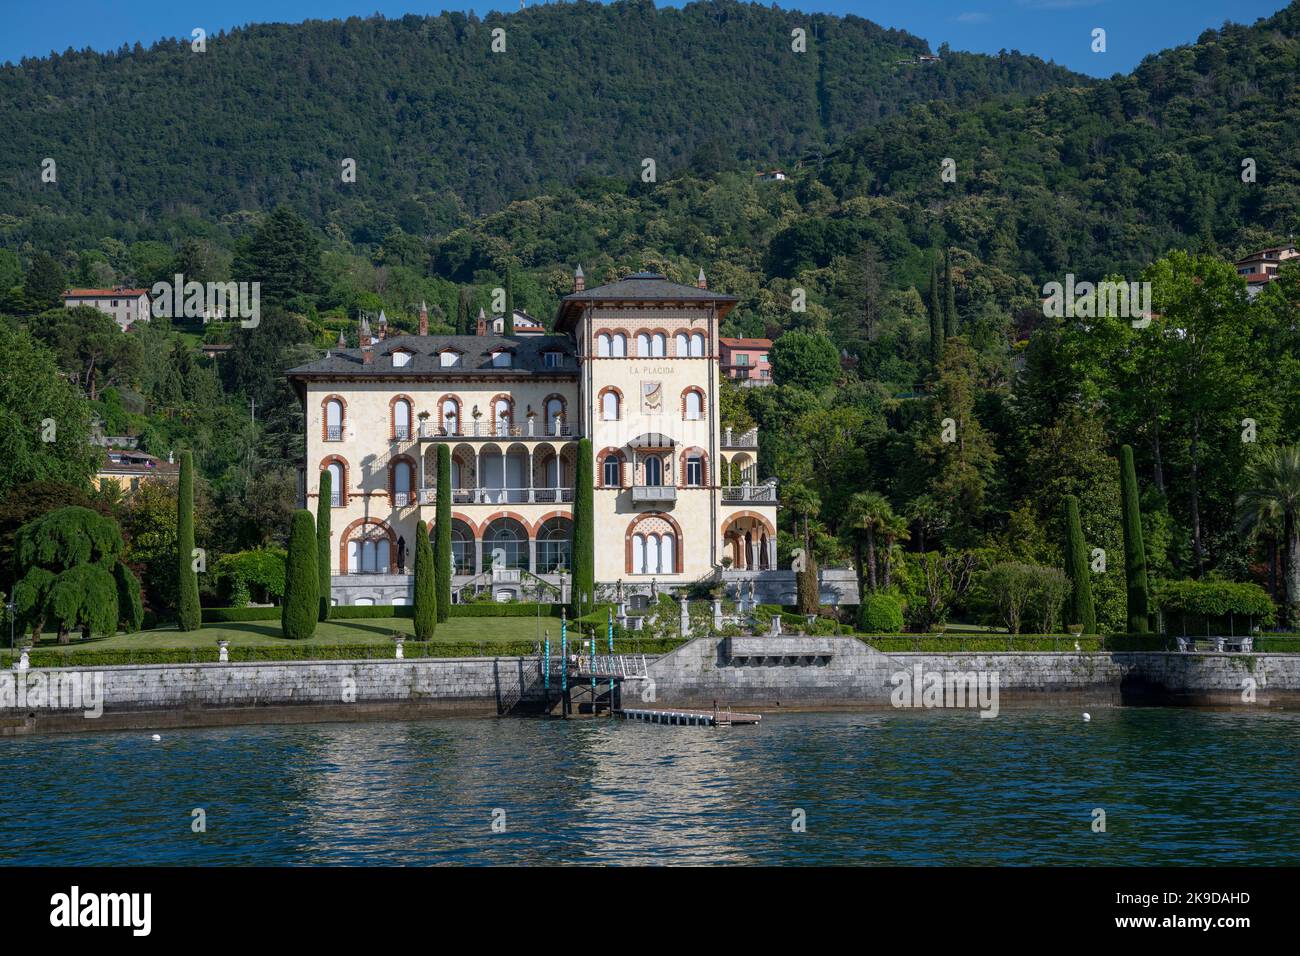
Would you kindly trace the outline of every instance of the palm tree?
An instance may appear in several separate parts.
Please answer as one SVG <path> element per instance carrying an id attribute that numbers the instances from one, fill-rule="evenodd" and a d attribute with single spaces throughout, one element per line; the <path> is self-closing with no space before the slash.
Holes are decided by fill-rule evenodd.
<path id="1" fill-rule="evenodd" d="M 880 530 L 884 543 L 881 555 L 882 588 L 887 591 L 891 586 L 891 563 L 896 542 L 907 541 L 910 537 L 908 520 L 901 516 L 890 514 L 883 523 Z"/>
<path id="2" fill-rule="evenodd" d="M 855 558 L 861 587 L 864 577 L 868 588 L 872 593 L 878 589 L 876 535 L 894 516 L 891 506 L 885 496 L 873 491 L 855 493 L 849 500 L 847 525 L 853 531 Z M 864 564 L 860 543 L 864 537 L 866 542 L 866 556 Z"/>
<path id="3" fill-rule="evenodd" d="M 1300 512 L 1300 445 L 1267 448 L 1246 468 L 1244 485 L 1237 502 L 1240 524 L 1245 530 L 1269 523 L 1281 525 L 1283 543 L 1283 573 L 1289 622 L 1294 625 L 1300 620 L 1300 528 L 1297 524 L 1297 516 Z"/>

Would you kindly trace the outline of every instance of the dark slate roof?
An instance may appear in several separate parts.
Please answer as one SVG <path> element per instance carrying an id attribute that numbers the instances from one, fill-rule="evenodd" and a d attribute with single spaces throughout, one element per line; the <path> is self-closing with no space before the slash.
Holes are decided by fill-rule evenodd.
<path id="1" fill-rule="evenodd" d="M 506 337 L 491 335 L 400 335 L 373 343 L 374 358 L 370 364 L 363 363 L 361 348 L 330 349 L 328 357 L 288 370 L 285 375 L 291 379 L 339 376 L 414 377 L 437 376 L 452 378 L 480 375 L 526 377 L 537 374 L 577 376 L 572 338 L 562 335 L 541 335 Z M 441 367 L 439 353 L 450 348 L 464 353 L 459 367 Z M 492 367 L 491 353 L 504 348 L 513 352 L 511 368 Z M 546 368 L 542 352 L 560 351 L 565 357 L 560 368 Z M 412 358 L 406 366 L 394 367 L 391 353 L 400 350 L 412 352 Z"/>
<path id="2" fill-rule="evenodd" d="M 556 323 L 556 329 L 569 329 L 582 305 L 604 301 L 656 301 L 714 303 L 719 305 L 719 319 L 739 301 L 738 297 L 669 281 L 664 275 L 650 272 L 641 272 L 628 275 L 617 281 L 572 293 L 562 299 Z"/>

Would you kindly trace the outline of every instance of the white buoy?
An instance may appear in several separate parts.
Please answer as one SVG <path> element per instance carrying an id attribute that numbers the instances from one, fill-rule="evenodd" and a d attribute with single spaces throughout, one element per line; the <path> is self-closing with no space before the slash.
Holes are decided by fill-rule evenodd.
<path id="1" fill-rule="evenodd" d="M 1091 717 L 1089 713 L 1085 712 L 1083 714 L 1083 720 L 1086 722 L 1091 720 Z"/>
<path id="2" fill-rule="evenodd" d="M 152 740 L 155 741 L 160 741 L 162 737 L 158 734 L 154 734 L 153 736 L 152 734 Z"/>

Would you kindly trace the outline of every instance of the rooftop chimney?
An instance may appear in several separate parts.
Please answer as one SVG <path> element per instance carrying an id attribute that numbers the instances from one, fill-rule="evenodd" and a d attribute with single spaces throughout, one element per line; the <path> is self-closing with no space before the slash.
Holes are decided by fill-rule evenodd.
<path id="1" fill-rule="evenodd" d="M 427 305 L 423 300 L 420 307 L 419 317 L 418 334 L 421 336 L 427 336 L 429 322 Z"/>
<path id="2" fill-rule="evenodd" d="M 707 280 L 703 269 L 701 268 L 698 275 L 697 282 L 697 287 L 703 290 L 707 290 Z"/>
<path id="3" fill-rule="evenodd" d="M 370 365 L 368 364 L 373 364 L 374 356 L 374 352 L 372 348 L 367 347 L 362 349 L 362 358 L 363 364 Z"/>
<path id="4" fill-rule="evenodd" d="M 380 314 L 378 322 L 379 330 L 378 340 L 382 341 L 386 339 L 388 328 L 388 322 L 382 308 Z"/>
<path id="5" fill-rule="evenodd" d="M 575 272 L 574 279 L 574 292 L 581 292 L 585 290 L 585 277 L 581 265 L 579 264 Z"/>
<path id="6" fill-rule="evenodd" d="M 484 309 L 480 308 L 477 319 L 476 335 L 485 337 L 488 333 L 488 325 Z"/>
<path id="7" fill-rule="evenodd" d="M 360 348 L 367 349 L 372 345 L 372 335 L 370 326 L 367 317 L 363 314 L 361 320 L 359 339 Z"/>
<path id="8" fill-rule="evenodd" d="M 344 333 L 341 328 L 339 335 L 337 344 L 337 348 L 341 350 L 346 348 L 346 343 Z"/>

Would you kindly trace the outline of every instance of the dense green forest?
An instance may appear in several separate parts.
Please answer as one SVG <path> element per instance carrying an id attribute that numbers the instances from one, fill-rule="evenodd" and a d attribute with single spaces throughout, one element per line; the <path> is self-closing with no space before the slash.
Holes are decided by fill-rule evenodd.
<path id="1" fill-rule="evenodd" d="M 993 59 L 945 52 L 939 64 L 898 63 L 928 48 L 922 41 L 863 22 L 731 4 L 693 4 L 680 12 L 630 4 L 549 6 L 481 22 L 451 16 L 251 28 L 212 42 L 245 45 L 238 77 L 174 44 L 112 56 L 72 54 L 0 71 L 25 121 L 1 151 L 35 155 L 116 82 L 149 107 L 123 129 L 144 137 L 162 102 L 190 102 L 207 117 L 189 133 L 187 110 L 166 111 L 174 149 L 107 146 L 111 123 L 95 125 L 89 179 L 61 164 L 58 188 L 7 191 L 0 228 L 0 312 L 4 314 L 0 377 L 40 384 L 3 392 L 7 420 L 39 423 L 42 407 L 64 407 L 69 434 L 86 434 L 94 417 L 155 453 L 194 449 L 198 540 L 219 554 L 284 543 L 302 449 L 300 413 L 281 372 L 354 333 L 357 310 L 378 311 L 410 330 L 419 301 L 429 302 L 435 330 L 462 330 L 509 275 L 515 304 L 548 322 L 580 262 L 591 285 L 646 267 L 690 283 L 702 266 L 712 287 L 741 297 L 723 333 L 772 336 L 775 387 L 728 391 L 723 411 L 731 425 L 760 425 L 762 468 L 781 482 L 781 556 L 806 538 L 821 564 L 854 561 L 868 589 L 898 596 L 911 626 L 1008 617 L 996 596 L 1027 570 L 1065 567 L 1067 510 L 1075 508 L 1087 546 L 1108 555 L 1092 586 L 1098 625 L 1126 629 L 1119 447 L 1133 446 L 1146 561 L 1153 580 L 1258 581 L 1284 606 L 1300 602 L 1300 551 L 1295 551 L 1300 465 L 1284 451 L 1300 439 L 1300 268 L 1292 264 L 1253 301 L 1231 264 L 1243 252 L 1287 242 L 1300 221 L 1300 2 L 1253 26 L 1230 25 L 1148 59 L 1131 74 L 1093 83 L 1017 54 Z M 52 310 L 63 285 L 149 284 L 178 271 L 190 278 L 261 280 L 265 294 L 260 328 L 170 326 L 161 320 L 123 337 L 103 317 Z M 15 428 L 15 454 L 0 473 L 0 536 L 85 477 L 89 458 L 69 444 L 47 449 Z M 1066 276 L 1151 281 L 1157 317 L 1144 329 L 1118 317 L 1045 319 L 1041 288 Z M 116 504 L 138 569 L 160 545 L 145 529 L 166 510 L 148 495 Z M 528 83 L 496 73 L 486 34 L 499 21 L 530 66 Z M 353 137 L 366 143 L 356 185 L 332 183 L 334 156 Z M 161 611 L 172 600 L 164 567 L 144 577 L 147 603 Z M 811 23 L 809 59 L 785 63 L 790 28 Z M 664 150 L 657 182 L 641 182 L 639 158 Z M 215 362 L 194 353 L 198 338 L 235 345 Z M 789 180 L 760 182 L 754 172 L 777 164 Z M 1033 586 L 1046 595 L 1060 582 L 1040 573 Z M 191 135 L 223 148 L 179 149 Z M 961 441 L 943 441 L 944 421 L 953 420 Z"/>

